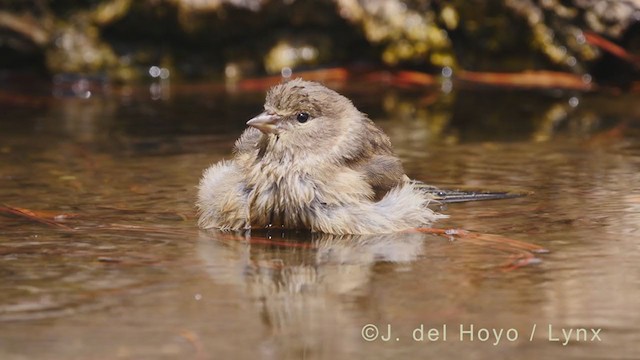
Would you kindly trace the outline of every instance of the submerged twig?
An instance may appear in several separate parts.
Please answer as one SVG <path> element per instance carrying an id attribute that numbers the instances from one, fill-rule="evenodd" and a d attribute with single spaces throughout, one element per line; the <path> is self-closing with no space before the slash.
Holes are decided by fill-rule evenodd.
<path id="1" fill-rule="evenodd" d="M 32 221 L 44 224 L 50 226 L 72 231 L 73 229 L 67 226 L 41 216 L 30 210 L 11 206 L 4 204 L 0 206 L 0 213 L 8 214 L 13 215 Z"/>
<path id="2" fill-rule="evenodd" d="M 546 248 L 533 244 L 499 235 L 471 232 L 467 230 L 459 229 L 418 228 L 409 231 L 433 234 L 450 238 L 455 237 L 466 240 L 471 240 L 471 243 L 488 247 L 495 250 L 504 252 L 512 255 L 513 259 L 503 266 L 503 270 L 512 270 L 524 266 L 539 263 L 540 259 L 536 258 L 534 254 L 542 254 L 550 252 Z"/>
<path id="3" fill-rule="evenodd" d="M 296 72 L 292 78 L 299 77 L 305 78 L 307 80 L 327 82 L 344 82 L 348 79 L 350 75 L 347 69 L 340 67 L 333 68 Z M 245 91 L 262 91 L 271 87 L 287 79 L 280 76 L 269 76 L 267 77 L 262 77 L 246 79 L 239 81 L 237 85 L 241 89 Z"/>
<path id="4" fill-rule="evenodd" d="M 456 80 L 462 81 L 468 83 L 489 85 L 499 87 L 533 88 L 548 89 L 564 89 L 584 91 L 594 90 L 595 85 L 589 82 L 585 82 L 582 77 L 577 75 L 568 73 L 551 71 L 527 71 L 516 73 L 501 73 L 481 72 L 461 71 L 456 74 Z"/>
<path id="5" fill-rule="evenodd" d="M 458 70 L 451 79 L 455 82 L 464 85 L 479 85 L 509 88 L 565 89 L 583 91 L 590 91 L 596 88 L 596 84 L 584 80 L 582 76 L 565 72 L 538 70 L 540 71 L 526 71 L 509 73 L 487 72 L 481 72 Z M 294 73 L 291 78 L 302 77 L 308 80 L 336 82 L 342 83 L 348 80 L 356 78 L 369 82 L 385 83 L 396 87 L 407 87 L 428 88 L 437 86 L 440 80 L 431 74 L 417 71 L 378 71 L 360 72 L 340 67 Z M 270 76 L 245 79 L 238 81 L 237 86 L 244 90 L 263 90 L 288 79 L 280 76 Z M 636 57 L 631 57 L 627 54 L 621 55 L 629 61 L 637 61 Z"/>
<path id="6" fill-rule="evenodd" d="M 513 257 L 502 269 L 509 270 L 536 263 L 541 261 L 533 255 L 547 253 L 548 250 L 540 246 L 522 241 L 499 235 L 473 232 L 461 229 L 417 228 L 408 231 L 433 234 L 449 238 L 468 239 L 471 243 L 509 254 Z M 0 206 L 0 213 L 12 215 L 50 226 L 70 231 L 77 231 L 86 230 L 140 232 L 179 236 L 192 235 L 194 232 L 177 229 L 155 226 L 134 225 L 113 223 L 86 227 L 76 227 L 72 228 L 63 224 L 59 223 L 33 211 L 4 204 Z M 313 249 L 317 246 L 311 242 L 302 242 L 274 240 L 270 236 L 253 235 L 248 238 L 242 237 L 252 244 L 269 245 L 290 248 L 298 248 Z M 229 240 L 238 240 L 237 234 L 222 233 L 223 238 Z M 75 214 L 63 214 L 58 216 L 73 217 Z M 99 259 L 99 261 L 111 262 L 110 259 Z"/>

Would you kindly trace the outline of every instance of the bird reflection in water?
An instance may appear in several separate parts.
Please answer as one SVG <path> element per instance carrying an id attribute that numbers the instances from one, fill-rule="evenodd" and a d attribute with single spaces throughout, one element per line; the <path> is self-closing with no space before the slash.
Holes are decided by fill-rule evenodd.
<path id="1" fill-rule="evenodd" d="M 262 323 L 270 331 L 263 345 L 275 351 L 328 352 L 361 343 L 358 330 L 349 331 L 347 336 L 340 330 L 347 329 L 359 329 L 370 310 L 372 280 L 377 272 L 375 267 L 387 265 L 396 270 L 402 269 L 424 255 L 424 241 L 429 235 L 418 233 L 405 233 L 366 235 L 336 235 L 306 232 L 273 230 L 267 231 L 235 232 L 201 231 L 198 246 L 198 253 L 204 264 L 207 274 L 218 284 L 231 285 L 255 304 Z"/>

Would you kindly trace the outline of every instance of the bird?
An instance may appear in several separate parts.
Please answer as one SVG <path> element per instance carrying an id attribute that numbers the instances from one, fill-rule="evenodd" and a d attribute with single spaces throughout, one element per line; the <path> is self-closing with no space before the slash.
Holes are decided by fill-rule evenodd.
<path id="1" fill-rule="evenodd" d="M 439 198 L 446 198 L 446 193 L 438 189 L 410 179 L 405 173 L 401 161 L 395 154 L 389 137 L 365 114 L 358 110 L 348 98 L 319 83 L 297 78 L 274 86 L 267 93 L 264 105 L 264 111 L 247 122 L 248 127 L 235 143 L 232 160 L 221 160 L 205 170 L 199 183 L 196 206 L 198 210 L 198 226 L 203 229 L 236 230 L 284 228 L 339 235 L 382 234 L 429 226 L 446 215 L 438 213 L 428 206 Z M 453 192 L 452 201 L 473 197 L 482 198 L 482 194 Z"/>

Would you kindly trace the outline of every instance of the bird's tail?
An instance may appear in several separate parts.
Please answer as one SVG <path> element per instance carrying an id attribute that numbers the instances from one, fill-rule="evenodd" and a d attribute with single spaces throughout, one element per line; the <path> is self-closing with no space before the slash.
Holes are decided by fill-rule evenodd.
<path id="1" fill-rule="evenodd" d="M 415 182 L 414 185 L 423 192 L 431 195 L 434 200 L 440 203 L 452 203 L 476 201 L 487 200 L 494 200 L 515 198 L 522 197 L 529 195 L 528 193 L 506 192 L 481 191 L 459 190 L 454 190 L 442 189 L 419 182 Z"/>

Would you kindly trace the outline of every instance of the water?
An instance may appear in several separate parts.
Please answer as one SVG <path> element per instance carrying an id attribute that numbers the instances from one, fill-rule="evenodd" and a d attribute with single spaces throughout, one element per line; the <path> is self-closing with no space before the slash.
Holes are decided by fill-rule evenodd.
<path id="1" fill-rule="evenodd" d="M 195 224 L 195 187 L 204 167 L 231 155 L 231 147 L 248 119 L 260 111 L 263 93 L 225 92 L 217 86 L 177 86 L 158 96 L 137 88 L 94 94 L 88 99 L 42 95 L 19 95 L 1 91 L 0 150 L 0 204 L 37 211 L 40 219 L 66 215 L 56 226 L 5 214 L 0 217 L 0 349 L 1 359 L 40 359 L 381 358 L 600 358 L 631 359 L 640 357 L 640 270 L 640 153 L 638 124 L 640 109 L 634 95 L 466 91 L 446 95 L 359 84 L 341 88 L 389 134 L 410 176 L 442 187 L 529 192 L 527 197 L 500 201 L 453 204 L 441 210 L 451 217 L 436 225 L 443 228 L 459 228 L 503 236 L 543 246 L 552 252 L 538 256 L 541 264 L 510 268 L 513 253 L 481 241 L 412 233 L 363 237 L 340 237 L 276 231 L 247 235 L 198 231 Z M 563 330 L 574 329 L 573 339 L 564 346 Z M 379 332 L 374 342 L 362 339 L 376 334 L 367 324 L 375 325 Z M 423 329 L 423 342 L 413 339 Z"/>

